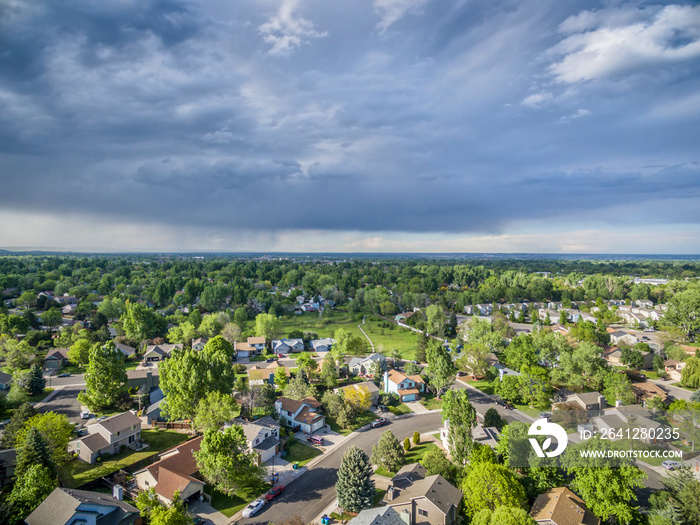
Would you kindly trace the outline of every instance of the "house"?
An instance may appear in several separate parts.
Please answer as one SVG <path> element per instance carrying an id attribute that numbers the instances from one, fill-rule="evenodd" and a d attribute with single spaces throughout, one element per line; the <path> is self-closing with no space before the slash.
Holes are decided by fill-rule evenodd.
<path id="1" fill-rule="evenodd" d="M 75 489 L 57 488 L 24 520 L 29 525 L 75 525 L 79 524 L 92 525 L 141 525 L 142 521 L 139 510 L 119 499 L 107 494 Z"/>
<path id="2" fill-rule="evenodd" d="M 265 381 L 273 385 L 275 384 L 275 380 L 274 376 L 277 370 L 281 368 L 285 370 L 285 374 L 289 378 L 291 374 L 289 369 L 279 364 L 278 361 L 274 361 L 265 367 L 260 367 L 256 365 L 248 369 L 249 384 L 252 386 L 256 385 L 261 386 Z"/>
<path id="3" fill-rule="evenodd" d="M 481 315 L 487 315 L 493 312 L 493 306 L 490 304 L 476 304 L 473 311 Z"/>
<path id="4" fill-rule="evenodd" d="M 395 315 L 394 319 L 397 323 L 404 322 L 410 318 L 413 314 L 415 312 L 410 312 L 406 311 L 408 312 L 403 312 L 396 315 Z"/>
<path id="5" fill-rule="evenodd" d="M 265 348 L 265 337 L 248 337 L 247 342 L 234 342 L 234 346 L 237 356 L 245 358 L 259 355 Z"/>
<path id="6" fill-rule="evenodd" d="M 9 391 L 11 387 L 12 377 L 12 375 L 4 372 L 0 371 L 0 390 L 5 391 Z"/>
<path id="7" fill-rule="evenodd" d="M 343 387 L 334 389 L 334 393 L 339 393 L 346 397 L 348 393 L 353 391 L 362 392 L 366 394 L 368 393 L 370 397 L 371 405 L 377 405 L 379 393 L 379 389 L 371 380 L 366 382 L 353 384 Z"/>
<path id="8" fill-rule="evenodd" d="M 159 371 L 157 367 L 153 367 L 152 369 L 145 369 L 127 370 L 127 379 L 129 388 L 133 388 L 145 393 L 149 393 L 159 385 Z"/>
<path id="9" fill-rule="evenodd" d="M 141 418 L 142 424 L 148 426 L 154 426 L 155 423 L 161 420 L 161 406 L 164 399 L 161 399 L 153 403 L 143 410 Z"/>
<path id="10" fill-rule="evenodd" d="M 5 486 L 13 482 L 17 460 L 17 449 L 10 449 L 0 450 L 0 489 Z"/>
<path id="11" fill-rule="evenodd" d="M 244 433 L 250 449 L 258 454 L 260 464 L 267 462 L 275 456 L 280 450 L 280 442 L 279 435 L 280 425 L 271 416 L 266 416 L 257 420 L 251 422 L 240 419 L 235 420 L 234 424 L 241 426 Z"/>
<path id="12" fill-rule="evenodd" d="M 606 410 L 603 415 L 592 419 L 592 422 L 599 432 L 607 432 L 611 439 L 628 439 L 626 433 L 615 435 L 612 431 L 618 432 L 620 429 L 633 428 L 642 428 L 652 432 L 646 433 L 641 433 L 635 436 L 635 440 L 646 444 L 653 444 L 665 441 L 665 437 L 670 440 L 672 437 L 671 429 L 656 420 L 651 419 L 651 412 L 641 406 L 634 405 L 613 408 Z"/>
<path id="13" fill-rule="evenodd" d="M 303 340 L 299 338 L 290 339 L 272 340 L 272 349 L 274 354 L 286 354 L 296 352 L 300 352 L 304 351 L 304 344 Z"/>
<path id="14" fill-rule="evenodd" d="M 182 350 L 184 345 L 177 343 L 179 344 L 168 344 L 152 345 L 148 345 L 143 357 L 145 361 L 149 362 L 156 361 L 161 361 L 165 359 L 169 358 L 173 350 L 176 349 Z"/>
<path id="15" fill-rule="evenodd" d="M 687 363 L 673 359 L 669 359 L 664 361 L 664 369 L 667 373 L 669 378 L 676 381 L 680 381 L 682 377 L 682 371 L 685 367 Z"/>
<path id="16" fill-rule="evenodd" d="M 582 410 L 591 411 L 599 411 L 606 408 L 607 404 L 604 396 L 598 392 L 590 392 L 586 393 L 573 393 L 565 397 L 563 402 L 569 403 L 573 402 L 580 406 Z M 553 408 L 556 408 L 556 403 Z"/>
<path id="17" fill-rule="evenodd" d="M 500 435 L 500 431 L 495 427 L 484 427 L 481 425 L 477 425 L 472 431 L 472 435 L 473 441 L 495 448 L 497 446 Z M 449 453 L 450 449 L 448 436 L 449 434 L 449 420 L 446 420 L 440 430 L 440 436 L 443 448 Z"/>
<path id="18" fill-rule="evenodd" d="M 629 346 L 634 346 L 637 342 L 637 337 L 634 335 L 623 331 L 614 331 L 609 334 L 610 336 L 611 343 L 615 345 L 626 344 Z"/>
<path id="19" fill-rule="evenodd" d="M 632 383 L 632 390 L 636 397 L 637 403 L 645 405 L 646 401 L 654 397 L 661 397 L 662 401 L 666 401 L 668 397 L 668 393 L 663 388 L 656 384 L 651 382 L 646 382 L 642 383 Z"/>
<path id="20" fill-rule="evenodd" d="M 307 434 L 311 434 L 325 426 L 325 416 L 321 411 L 321 404 L 313 397 L 307 397 L 299 401 L 294 400 L 284 397 L 280 397 L 275 403 L 275 409 L 280 416 L 281 421 L 293 429 L 302 431 Z"/>
<path id="21" fill-rule="evenodd" d="M 585 505 L 582 499 L 566 487 L 558 487 L 550 489 L 537 497 L 530 512 L 531 517 L 538 523 L 549 525 L 600 525 L 600 521 Z"/>
<path id="22" fill-rule="evenodd" d="M 386 393 L 394 393 L 400 396 L 402 402 L 411 401 L 416 401 L 420 399 L 420 395 L 425 389 L 425 383 L 420 375 L 408 376 L 403 373 L 396 370 L 390 370 L 384 372 L 384 387 Z"/>
<path id="23" fill-rule="evenodd" d="M 44 368 L 57 370 L 63 367 L 68 361 L 68 348 L 56 348 L 48 351 L 47 355 L 44 359 L 43 364 L 44 364 Z"/>
<path id="24" fill-rule="evenodd" d="M 133 412 L 129 411 L 108 418 L 88 426 L 88 435 L 70 442 L 68 446 L 69 453 L 76 453 L 79 458 L 88 463 L 94 463 L 98 456 L 118 453 L 124 446 L 135 449 L 141 446 L 141 421 Z"/>
<path id="25" fill-rule="evenodd" d="M 324 338 L 310 341 L 311 346 L 315 352 L 326 352 L 331 350 L 333 345 L 337 340 L 330 338 Z"/>
<path id="26" fill-rule="evenodd" d="M 123 353 L 126 358 L 130 358 L 135 356 L 136 352 L 135 348 L 131 347 L 131 346 L 120 343 L 115 343 L 115 348 Z"/>
<path id="27" fill-rule="evenodd" d="M 386 368 L 386 359 L 381 353 L 374 353 L 368 356 L 358 357 L 352 358 L 348 366 L 348 371 L 356 375 L 371 375 L 373 370 L 374 364 L 378 361 L 381 365 L 382 369 Z"/>
<path id="28" fill-rule="evenodd" d="M 175 493 L 179 493 L 179 497 L 186 502 L 191 502 L 200 498 L 204 491 L 205 483 L 197 478 L 199 470 L 193 453 L 200 450 L 203 437 L 197 437 L 159 455 L 159 460 L 145 468 L 134 473 L 134 478 L 139 489 L 144 491 L 153 488 L 161 501 L 168 503 L 173 501 Z"/>
<path id="29" fill-rule="evenodd" d="M 354 518 L 349 523 L 349 525 L 407 525 L 396 510 L 392 507 L 377 507 L 363 510 Z"/>
<path id="30" fill-rule="evenodd" d="M 463 496 L 462 492 L 451 484 L 441 475 L 426 476 L 427 472 L 425 468 L 418 463 L 403 466 L 392 479 L 382 502 L 387 506 L 394 509 L 402 518 L 406 524 L 415 525 L 425 524 L 436 525 L 450 525 L 458 523 L 460 519 L 459 512 L 461 501 Z"/>
<path id="31" fill-rule="evenodd" d="M 198 337 L 200 338 L 193 339 L 191 345 L 192 349 L 195 350 L 200 351 L 204 349 L 209 340 L 209 338 L 205 337 Z"/>

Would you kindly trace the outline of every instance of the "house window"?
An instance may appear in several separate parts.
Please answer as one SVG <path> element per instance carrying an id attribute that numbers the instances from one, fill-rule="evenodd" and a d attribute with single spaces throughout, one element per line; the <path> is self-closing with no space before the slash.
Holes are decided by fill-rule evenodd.
<path id="1" fill-rule="evenodd" d="M 120 431 L 118 431 L 117 433 L 116 431 L 116 436 L 119 436 L 120 435 Z"/>
<path id="2" fill-rule="evenodd" d="M 418 515 L 426 517 L 428 516 L 428 512 L 425 510 L 419 508 L 417 509 Z"/>
<path id="3" fill-rule="evenodd" d="M 130 435 L 128 439 L 128 443 L 130 444 L 134 442 L 135 440 L 135 435 Z"/>
<path id="4" fill-rule="evenodd" d="M 264 436 L 266 439 L 267 437 L 268 439 L 269 433 L 266 432 Z"/>
<path id="5" fill-rule="evenodd" d="M 256 438 L 254 442 L 254 443 L 256 446 L 259 442 L 259 438 Z"/>

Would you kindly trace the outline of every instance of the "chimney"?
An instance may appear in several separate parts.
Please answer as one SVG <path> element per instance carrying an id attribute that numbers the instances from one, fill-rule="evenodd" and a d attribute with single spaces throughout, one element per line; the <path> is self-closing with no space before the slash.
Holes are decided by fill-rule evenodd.
<path id="1" fill-rule="evenodd" d="M 386 494 L 388 501 L 393 501 L 398 494 L 398 491 L 393 486 L 389 486 L 387 490 Z"/>
<path id="2" fill-rule="evenodd" d="M 117 484 L 113 486 L 113 494 L 112 494 L 115 499 L 121 501 L 123 500 L 123 488 L 121 485 Z"/>

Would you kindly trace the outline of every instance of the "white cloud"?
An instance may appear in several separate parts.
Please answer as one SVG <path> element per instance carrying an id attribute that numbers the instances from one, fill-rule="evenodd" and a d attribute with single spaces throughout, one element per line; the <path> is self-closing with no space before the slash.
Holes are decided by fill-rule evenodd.
<path id="1" fill-rule="evenodd" d="M 521 103 L 523 105 L 532 108 L 540 108 L 542 104 L 552 99 L 554 94 L 548 92 L 544 92 L 531 95 L 525 98 Z"/>
<path id="2" fill-rule="evenodd" d="M 583 117 L 589 116 L 592 114 L 588 109 L 582 108 L 576 111 L 576 112 L 572 114 L 567 116 L 561 117 L 560 122 L 563 123 L 569 122 L 576 119 Z"/>
<path id="3" fill-rule="evenodd" d="M 269 53 L 273 55 L 283 56 L 291 53 L 297 48 L 313 39 L 327 36 L 327 32 L 316 31 L 313 22 L 295 14 L 299 3 L 298 0 L 283 0 L 277 13 L 259 28 L 265 42 L 271 45 Z"/>
<path id="4" fill-rule="evenodd" d="M 374 5 L 375 12 L 381 17 L 377 27 L 380 33 L 384 33 L 396 22 L 409 13 L 414 14 L 419 13 L 422 8 L 430 1 L 428 0 L 375 0 Z"/>
<path id="5" fill-rule="evenodd" d="M 614 12 L 608 17 L 605 11 L 593 12 L 585 11 L 569 18 L 560 25 L 560 32 L 570 34 L 550 50 L 552 54 L 563 58 L 549 67 L 549 71 L 559 82 L 572 83 L 642 72 L 652 68 L 674 65 L 700 58 L 700 6 L 689 6 L 669 5 L 659 11 L 638 9 Z M 644 15 L 645 20 L 637 20 Z"/>

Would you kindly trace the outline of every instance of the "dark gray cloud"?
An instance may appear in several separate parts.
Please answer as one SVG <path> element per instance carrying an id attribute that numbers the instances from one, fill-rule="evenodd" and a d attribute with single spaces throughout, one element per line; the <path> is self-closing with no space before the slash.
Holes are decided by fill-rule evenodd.
<path id="1" fill-rule="evenodd" d="M 13 0 L 0 10 L 0 208 L 19 212 L 69 209 L 76 214 L 148 223 L 270 231 L 303 229 L 378 232 L 506 232 L 524 223 L 547 226 L 554 222 L 583 225 L 596 220 L 614 227 L 649 222 L 675 224 L 700 224 L 700 170 L 696 138 L 700 114 L 700 9 L 691 2 L 640 7 L 633 3 L 604 7 L 595 2 L 541 2 L 535 12 L 527 2 L 454 2 L 448 10 L 438 1 L 346 1 L 288 0 L 92 2 L 74 0 L 60 3 Z"/>

